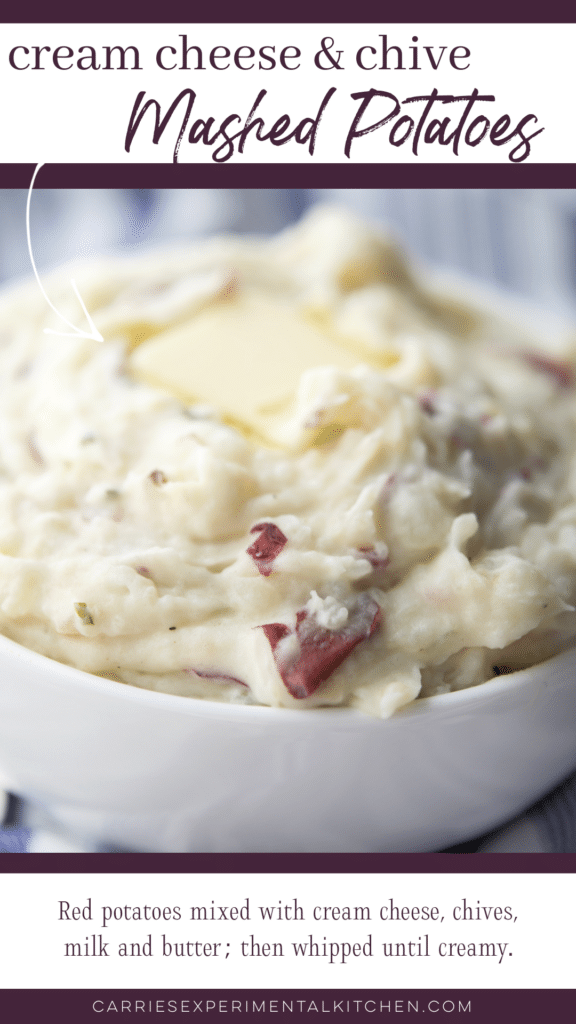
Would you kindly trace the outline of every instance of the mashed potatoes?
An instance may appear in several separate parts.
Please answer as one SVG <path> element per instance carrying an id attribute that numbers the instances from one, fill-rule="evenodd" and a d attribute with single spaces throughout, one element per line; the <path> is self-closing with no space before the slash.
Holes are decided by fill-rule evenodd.
<path id="1" fill-rule="evenodd" d="M 79 290 L 105 342 L 43 333 L 46 326 L 65 331 L 34 283 L 5 293 L 0 310 L 0 628 L 5 635 L 45 655 L 116 681 L 197 698 L 296 707 L 349 704 L 383 718 L 420 696 L 460 689 L 542 660 L 572 643 L 576 628 L 576 481 L 574 339 L 552 354 L 532 336 L 425 285 L 393 245 L 348 215 L 323 209 L 273 240 L 212 239 L 188 251 L 96 265 L 76 274 Z M 51 300 L 65 315 L 78 319 L 67 273 L 46 283 Z"/>

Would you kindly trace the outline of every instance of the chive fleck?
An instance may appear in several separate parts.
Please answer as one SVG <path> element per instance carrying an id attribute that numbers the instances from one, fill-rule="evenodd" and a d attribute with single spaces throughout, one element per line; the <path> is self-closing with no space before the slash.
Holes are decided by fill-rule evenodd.
<path id="1" fill-rule="evenodd" d="M 92 616 L 88 610 L 86 603 L 82 602 L 78 602 L 74 604 L 75 611 L 82 621 L 84 625 L 93 625 L 94 623 Z"/>

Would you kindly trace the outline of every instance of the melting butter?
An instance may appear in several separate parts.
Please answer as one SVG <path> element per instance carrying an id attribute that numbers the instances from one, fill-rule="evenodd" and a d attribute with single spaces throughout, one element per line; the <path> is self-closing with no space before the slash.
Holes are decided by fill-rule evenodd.
<path id="1" fill-rule="evenodd" d="M 360 349 L 350 346 L 296 312 L 254 290 L 243 290 L 224 301 L 203 310 L 185 323 L 165 331 L 137 347 L 130 356 L 131 371 L 139 380 L 168 391 L 188 403 L 198 402 L 213 406 L 228 420 L 266 440 L 277 443 L 275 425 L 282 414 L 289 411 L 301 377 L 305 371 L 318 366 L 332 366 L 349 372 L 362 361 L 373 361 Z"/>

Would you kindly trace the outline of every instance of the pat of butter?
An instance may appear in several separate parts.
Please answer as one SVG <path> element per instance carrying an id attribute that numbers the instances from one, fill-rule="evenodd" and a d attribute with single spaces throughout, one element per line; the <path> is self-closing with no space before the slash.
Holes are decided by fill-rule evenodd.
<path id="1" fill-rule="evenodd" d="M 137 378 L 168 391 L 189 403 L 196 402 L 213 406 L 226 418 L 243 428 L 265 438 L 269 436 L 268 421 L 289 408 L 303 372 L 314 367 L 328 365 L 351 371 L 363 358 L 290 310 L 258 293 L 246 291 L 200 312 L 192 319 L 141 344 L 130 356 L 131 370 Z"/>

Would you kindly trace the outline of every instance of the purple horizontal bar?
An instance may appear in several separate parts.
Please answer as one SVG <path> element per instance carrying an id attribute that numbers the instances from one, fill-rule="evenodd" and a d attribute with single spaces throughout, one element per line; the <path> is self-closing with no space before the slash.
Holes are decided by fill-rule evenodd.
<path id="1" fill-rule="evenodd" d="M 576 184 L 576 164 L 456 164 L 364 164 L 358 163 L 336 164 L 176 164 L 49 164 L 42 167 L 34 184 L 39 188 L 324 188 L 569 188 Z M 0 164 L 0 188 L 29 188 L 35 164 Z"/>
<path id="2" fill-rule="evenodd" d="M 57 1021 L 61 1024 L 82 1024 L 99 1020 L 198 1020 L 277 1021 L 320 1020 L 324 1022 L 422 1019 L 419 1014 L 426 1013 L 425 1019 L 465 1021 L 469 1024 L 511 1024 L 516 1021 L 528 1024 L 573 1020 L 576 1007 L 575 990 L 463 989 L 262 989 L 143 989 L 33 989 L 0 991 L 0 1014 L 5 1021 Z"/>
<path id="3" fill-rule="evenodd" d="M 401 4 L 383 4 L 365 0 L 349 5 L 335 5 L 332 0 L 291 0 L 289 5 L 274 5 L 264 0 L 252 0 L 248 5 L 239 5 L 237 0 L 220 0 L 218 7 L 181 0 L 166 0 L 160 5 L 123 5 L 114 0 L 100 0 L 97 5 L 80 5 L 74 0 L 55 0 L 47 7 L 45 0 L 29 0 L 24 9 L 12 4 L 2 12 L 2 22 L 51 23 L 180 23 L 186 26 L 205 23 L 220 23 L 224 32 L 227 24 L 240 23 L 268 23 L 272 24 L 323 23 L 327 24 L 371 23 L 384 25 L 398 23 L 556 23 L 569 21 L 572 12 L 564 0 L 550 0 L 544 5 L 525 5 L 513 0 L 483 0 L 482 5 L 462 4 L 460 0 L 441 0 L 433 5 L 427 0 L 406 0 Z"/>
<path id="4" fill-rule="evenodd" d="M 0 857 L 0 873 L 133 873 L 323 873 L 465 873 L 576 873 L 576 854 L 546 853 L 461 854 L 439 853 L 221 853 L 96 853 L 64 854 L 48 853 L 26 854 L 15 853 Z"/>

